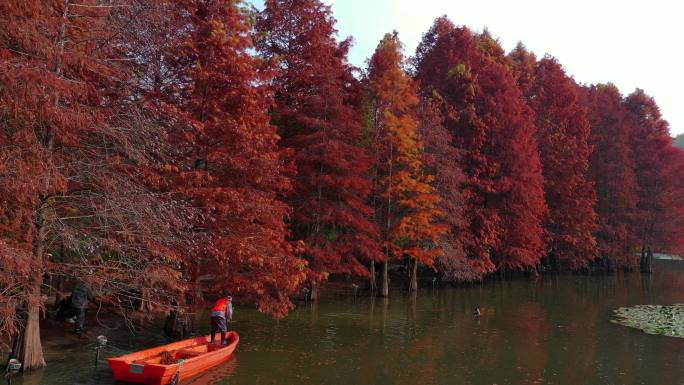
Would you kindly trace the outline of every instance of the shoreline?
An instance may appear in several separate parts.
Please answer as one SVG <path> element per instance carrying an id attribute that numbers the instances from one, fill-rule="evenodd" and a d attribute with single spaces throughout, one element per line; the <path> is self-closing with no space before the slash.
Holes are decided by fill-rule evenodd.
<path id="1" fill-rule="evenodd" d="M 164 329 L 166 318 L 169 313 L 165 311 L 150 311 L 145 313 L 131 309 L 124 317 L 118 310 L 104 306 L 98 309 L 98 303 L 94 301 L 86 319 L 86 329 L 83 337 L 76 336 L 73 331 L 74 324 L 55 320 L 50 318 L 53 312 L 54 305 L 50 299 L 46 303 L 46 318 L 41 318 L 41 337 L 45 345 L 77 342 L 88 343 L 93 343 L 95 338 L 101 334 L 106 335 L 113 330 L 135 336 L 142 332 L 156 335 L 164 339 L 174 340 L 181 337 L 167 335 Z M 527 280 L 532 281 L 561 276 L 575 276 L 580 275 L 593 276 L 642 274 L 637 270 L 624 272 L 621 270 L 610 273 L 601 273 L 587 272 L 582 274 L 572 273 L 542 273 L 535 278 L 523 273 L 503 277 L 495 275 L 478 282 L 461 283 L 453 284 L 439 281 L 432 287 L 432 276 L 428 274 L 419 275 L 420 288 L 418 292 L 432 289 L 463 288 L 478 286 L 486 286 L 496 282 Z M 342 277 L 331 277 L 331 279 L 321 284 L 320 289 L 321 299 L 328 297 L 367 297 L 371 295 L 368 289 L 368 280 L 355 278 L 346 280 Z M 391 290 L 390 297 L 409 293 L 406 288 L 407 279 L 401 272 L 391 275 Z M 678 264 L 684 260 L 677 256 L 657 257 L 659 261 Z M 186 313 L 193 319 L 202 311 L 206 310 L 204 306 L 188 309 Z M 311 301 L 301 296 L 293 299 L 298 307 Z M 194 335 L 201 327 L 195 325 L 186 335 Z M 1 349 L 0 356 L 4 359 L 9 355 L 7 349 Z M 249 306 L 247 303 L 238 306 Z"/>

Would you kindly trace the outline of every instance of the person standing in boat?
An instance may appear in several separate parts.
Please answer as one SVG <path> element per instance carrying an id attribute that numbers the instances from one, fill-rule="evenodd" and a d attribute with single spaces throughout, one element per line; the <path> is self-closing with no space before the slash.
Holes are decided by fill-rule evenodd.
<path id="1" fill-rule="evenodd" d="M 232 296 L 223 296 L 217 300 L 211 310 L 211 344 L 213 344 L 215 340 L 215 335 L 217 331 L 221 331 L 221 344 L 224 345 L 227 343 L 226 337 L 227 329 L 227 323 L 231 322 L 233 313 Z"/>

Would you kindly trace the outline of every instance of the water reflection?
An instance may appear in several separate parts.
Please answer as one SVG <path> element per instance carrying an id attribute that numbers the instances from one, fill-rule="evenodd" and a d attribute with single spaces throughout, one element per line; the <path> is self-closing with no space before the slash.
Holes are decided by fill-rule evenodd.
<path id="1" fill-rule="evenodd" d="M 236 308 L 236 328 L 241 335 L 240 345 L 233 360 L 188 384 L 340 384 L 453 384 L 492 385 L 550 384 L 563 385 L 590 384 L 649 384 L 680 385 L 684 383 L 684 340 L 651 335 L 610 323 L 612 310 L 624 306 L 647 303 L 661 304 L 684 303 L 684 264 L 676 262 L 659 263 L 653 277 L 642 277 L 638 274 L 619 276 L 572 276 L 546 277 L 537 281 L 510 281 L 450 290 L 424 290 L 415 295 L 393 294 L 390 298 L 344 297 L 329 296 L 318 303 L 302 305 L 286 318 L 274 320 L 248 309 Z M 22 384 L 112 384 L 108 369 L 91 365 L 91 352 L 79 345 L 48 345 L 50 366 L 40 377 L 27 376 Z M 132 340 L 124 331 L 108 336 L 113 346 L 123 351 L 164 343 L 157 334 L 143 334 Z M 82 367 L 73 364 L 79 357 L 86 362 Z M 475 308 L 480 308 L 480 317 L 472 315 Z M 206 320 L 197 320 L 198 324 L 207 324 Z"/>
<path id="2" fill-rule="evenodd" d="M 230 360 L 216 368 L 208 371 L 183 383 L 189 385 L 206 385 L 227 384 L 231 384 L 230 380 L 234 374 L 238 365 L 239 359 L 235 356 L 230 359 Z"/>

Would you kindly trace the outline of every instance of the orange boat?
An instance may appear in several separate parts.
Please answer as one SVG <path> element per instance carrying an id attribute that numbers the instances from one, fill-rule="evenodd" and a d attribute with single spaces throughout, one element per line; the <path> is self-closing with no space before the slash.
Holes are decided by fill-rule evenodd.
<path id="1" fill-rule="evenodd" d="M 186 380 L 226 361 L 231 357 L 239 341 L 239 336 L 235 331 L 227 333 L 228 344 L 224 346 L 216 344 L 210 344 L 210 335 L 192 338 L 153 348 L 132 353 L 118 357 L 108 359 L 109 365 L 112 370 L 117 381 L 155 385 L 165 385 L 171 383 L 179 372 L 180 381 Z"/>

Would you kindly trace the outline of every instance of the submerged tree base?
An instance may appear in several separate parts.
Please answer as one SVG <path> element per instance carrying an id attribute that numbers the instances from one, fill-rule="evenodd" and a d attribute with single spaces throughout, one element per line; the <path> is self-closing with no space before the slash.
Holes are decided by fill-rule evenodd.
<path id="1" fill-rule="evenodd" d="M 625 307 L 615 310 L 616 319 L 610 321 L 618 324 L 639 329 L 649 334 L 654 334 L 675 337 L 684 338 L 684 304 L 670 305 L 672 306 L 648 305 L 639 305 L 631 307 Z"/>

